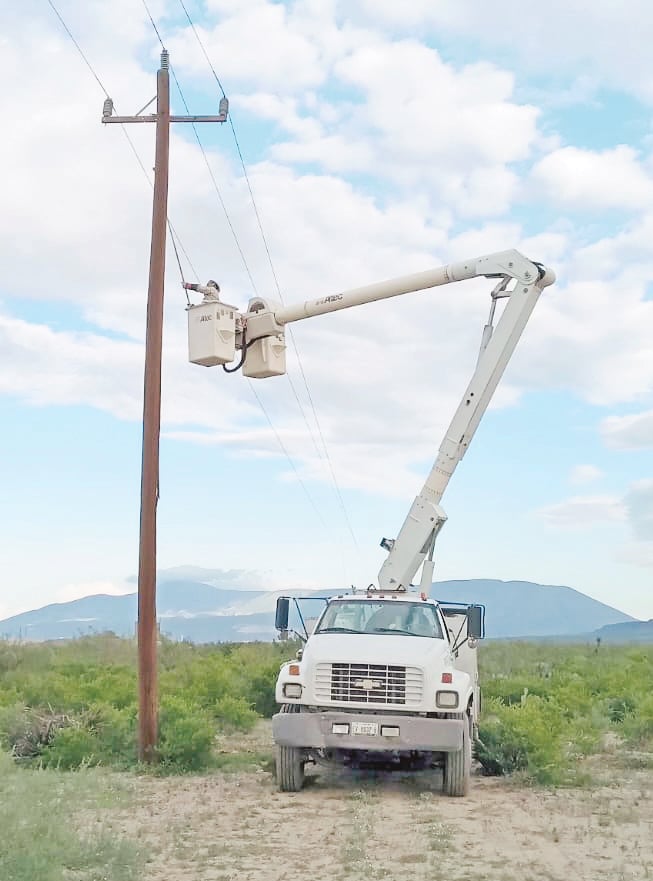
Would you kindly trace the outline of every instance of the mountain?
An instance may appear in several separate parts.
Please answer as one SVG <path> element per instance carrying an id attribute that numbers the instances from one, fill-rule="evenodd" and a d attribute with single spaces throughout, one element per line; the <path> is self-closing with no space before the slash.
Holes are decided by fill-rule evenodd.
<path id="1" fill-rule="evenodd" d="M 435 582 L 431 595 L 440 600 L 485 604 L 487 636 L 494 638 L 536 637 L 581 635 L 583 639 L 601 638 L 607 640 L 651 639 L 652 622 L 637 622 L 629 616 L 568 587 L 535 584 L 530 582 L 475 579 Z M 157 573 L 157 606 L 161 632 L 175 639 L 203 642 L 271 640 L 274 636 L 274 611 L 278 595 L 314 597 L 313 602 L 303 604 L 304 615 L 313 618 L 321 611 L 320 597 L 337 591 L 303 592 L 298 590 L 276 591 L 246 588 L 241 571 L 232 573 L 195 567 L 178 567 Z M 110 630 L 122 636 L 134 635 L 137 612 L 136 593 L 120 596 L 95 595 L 65 603 L 53 604 L 0 621 L 0 637 L 38 641 L 69 638 Z"/>
<path id="2" fill-rule="evenodd" d="M 601 639 L 602 642 L 615 642 L 619 643 L 628 642 L 653 642 L 653 619 L 646 621 L 630 621 L 603 626 L 591 635 L 596 639 Z"/>
<path id="3" fill-rule="evenodd" d="M 566 586 L 541 585 L 523 581 L 476 580 L 438 582 L 433 585 L 432 596 L 441 601 L 450 600 L 484 604 L 486 608 L 486 625 L 488 636 L 495 638 L 515 637 L 564 636 L 586 634 L 604 626 L 635 621 L 632 617 Z"/>

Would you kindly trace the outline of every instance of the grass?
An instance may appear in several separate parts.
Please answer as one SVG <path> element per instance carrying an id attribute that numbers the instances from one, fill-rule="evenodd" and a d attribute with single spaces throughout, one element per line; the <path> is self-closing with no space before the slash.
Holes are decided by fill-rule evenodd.
<path id="1" fill-rule="evenodd" d="M 137 679 L 135 641 L 105 634 L 60 644 L 14 644 L 0 641 L 0 747 L 12 752 L 21 762 L 70 769 L 94 764 L 126 769 L 136 765 Z M 274 686 L 281 661 L 296 650 L 292 644 L 227 644 L 199 646 L 162 640 L 159 649 L 159 772 L 197 771 L 214 766 L 216 735 L 232 730 L 249 731 L 262 716 L 270 716 L 275 711 Z"/>
<path id="2" fill-rule="evenodd" d="M 132 842 L 116 836 L 114 832 L 101 824 L 94 823 L 92 830 L 77 831 L 73 813 L 124 803 L 129 794 L 114 778 L 93 769 L 71 774 L 49 769 L 25 771 L 18 769 L 8 755 L 0 753 L 0 878 L 4 881 L 131 881 L 139 878 L 142 859 L 139 848 Z"/>
<path id="3" fill-rule="evenodd" d="M 487 774 L 512 775 L 516 783 L 556 786 L 589 784 L 587 757 L 603 754 L 609 738 L 625 764 L 648 768 L 653 760 L 653 646 L 557 645 L 552 643 L 488 642 L 478 650 L 483 702 L 476 756 Z M 59 644 L 14 644 L 0 641 L 0 747 L 12 752 L 21 763 L 71 769 L 94 765 L 136 768 L 136 665 L 134 641 L 105 634 Z M 162 640 L 159 650 L 160 702 L 159 773 L 192 772 L 214 767 L 230 770 L 271 766 L 269 757 L 255 755 L 236 758 L 220 748 L 229 731 L 244 732 L 275 711 L 274 686 L 280 664 L 296 650 L 294 645 L 265 643 L 206 645 L 199 646 Z"/>
<path id="4" fill-rule="evenodd" d="M 215 768 L 228 773 L 232 772 L 253 771 L 261 769 L 270 773 L 274 773 L 274 757 L 272 752 L 256 751 L 258 752 L 242 751 L 240 752 L 218 753 L 214 758 L 213 763 Z"/>
<path id="5" fill-rule="evenodd" d="M 522 781 L 548 785 L 587 785 L 590 781 L 585 758 L 603 753 L 606 741 L 611 740 L 617 753 L 622 756 L 638 754 L 643 765 L 653 750 L 653 699 L 649 685 L 653 679 L 653 646 L 556 645 L 549 643 L 503 642 L 484 645 L 479 653 L 480 671 L 484 702 L 476 754 L 487 774 L 512 774 Z"/>

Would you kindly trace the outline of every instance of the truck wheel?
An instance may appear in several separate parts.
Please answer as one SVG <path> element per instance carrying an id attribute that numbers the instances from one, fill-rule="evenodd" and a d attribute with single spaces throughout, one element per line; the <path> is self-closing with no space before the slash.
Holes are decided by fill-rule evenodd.
<path id="1" fill-rule="evenodd" d="M 469 791 L 472 755 L 471 731 L 471 719 L 467 713 L 462 716 L 464 722 L 463 733 L 463 744 L 461 749 L 455 752 L 445 753 L 444 774 L 444 791 L 447 796 L 462 797 L 467 795 Z"/>
<path id="2" fill-rule="evenodd" d="M 305 762 L 303 756 L 304 751 L 300 748 L 278 745 L 276 760 L 276 777 L 279 790 L 285 792 L 299 792 L 303 788 L 304 780 L 304 768 Z M 286 704 L 281 707 L 281 712 L 299 712 L 301 708 L 297 705 Z"/>

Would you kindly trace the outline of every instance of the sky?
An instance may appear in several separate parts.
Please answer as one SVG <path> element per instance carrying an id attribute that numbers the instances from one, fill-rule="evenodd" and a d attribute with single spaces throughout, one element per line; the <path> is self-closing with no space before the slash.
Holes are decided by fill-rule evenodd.
<path id="1" fill-rule="evenodd" d="M 218 280 L 224 300 L 243 309 L 254 295 L 292 303 L 511 247 L 555 269 L 558 281 L 543 293 L 479 430 L 442 499 L 449 519 L 437 542 L 436 579 L 495 578 L 567 585 L 642 619 L 653 618 L 653 58 L 653 11 L 646 0 L 551 0 L 545 5 L 475 0 L 185 0 L 192 27 L 180 0 L 152 0 L 148 7 L 171 58 L 173 113 L 216 114 L 222 86 L 230 100 L 231 125 L 186 126 L 175 125 L 171 135 L 169 220 L 178 235 L 181 272 L 169 243 L 166 274 L 158 566 L 198 565 L 224 571 L 225 584 L 276 589 L 363 586 L 375 580 L 385 555 L 378 541 L 397 534 L 473 371 L 493 281 L 478 279 L 296 323 L 288 339 L 288 376 L 256 381 L 188 364 L 182 281 Z M 90 65 L 90 70 L 48 0 L 0 8 L 0 110 L 2 114 L 0 213 L 0 557 L 3 569 L 0 617 L 91 593 L 132 591 L 138 552 L 143 357 L 150 236 L 154 126 L 102 126 L 104 88 L 121 114 L 134 114 L 154 96 L 161 46 L 142 0 L 52 0 Z"/>

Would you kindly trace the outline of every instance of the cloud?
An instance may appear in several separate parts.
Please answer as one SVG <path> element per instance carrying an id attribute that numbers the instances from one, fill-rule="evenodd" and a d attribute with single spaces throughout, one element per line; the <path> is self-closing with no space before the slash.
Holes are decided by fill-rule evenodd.
<path id="1" fill-rule="evenodd" d="M 284 298 L 298 301 L 518 244 L 535 259 L 552 260 L 562 281 L 544 294 L 493 404 L 511 407 L 529 389 L 564 388 L 600 404 L 642 399 L 653 382 L 653 303 L 642 300 L 648 275 L 646 225 L 577 248 L 576 230 L 558 222 L 533 237 L 505 213 L 521 193 L 520 177 L 542 147 L 538 108 L 517 99 L 515 74 L 492 63 L 454 64 L 415 39 L 393 40 L 371 27 L 345 21 L 330 3 L 215 2 L 210 7 L 220 18 L 204 22 L 208 51 L 234 86 L 234 113 L 246 114 L 247 137 L 261 159 L 249 164 L 249 175 Z M 2 390 L 30 403 L 76 403 L 104 409 L 123 419 L 140 420 L 151 192 L 118 127 L 102 127 L 98 118 L 103 96 L 58 25 L 48 18 L 15 25 L 16 38 L 0 56 L 0 72 L 16 86 L 1 95 L 2 111 L 22 122 L 0 144 L 0 159 L 7 169 L 0 220 L 0 254 L 4 268 L 0 314 Z M 488 305 L 489 282 L 481 281 L 376 304 L 299 324 L 292 330 L 340 485 L 396 495 L 417 487 L 471 374 Z M 170 215 L 202 279 L 217 277 L 226 300 L 244 308 L 253 291 L 249 273 L 261 294 L 277 297 L 243 175 L 231 158 L 227 126 L 207 140 L 206 153 L 248 264 L 245 269 L 192 134 L 173 129 Z M 186 364 L 186 321 L 175 262 L 169 253 L 164 338 L 163 426 L 168 435 L 194 443 L 218 443 L 235 454 L 276 458 L 285 476 L 293 474 L 246 382 Z M 149 33 L 141 13 L 131 21 L 132 34 L 110 63 L 111 21 L 120 32 L 124 24 L 95 2 L 75 9 L 75 23 L 119 107 L 130 110 L 134 94 L 150 97 L 154 80 L 142 50 Z M 304 478 L 330 480 L 328 468 L 310 438 L 311 408 L 292 345 L 287 353 L 294 390 L 284 378 L 255 385 L 279 434 Z M 178 75 L 196 85 L 198 104 L 215 97 L 209 74 L 190 29 L 183 24 L 169 42 Z M 19 319 L 21 303 L 62 307 L 70 317 L 68 330 L 58 330 L 45 318 Z M 129 131 L 149 168 L 153 146 L 150 126 L 135 126 Z M 589 275 L 594 245 L 615 269 L 609 281 Z M 48 76 L 24 63 L 43 34 Z M 626 245 L 637 258 L 620 267 L 617 254 Z M 102 15 L 103 33 L 92 30 L 95 13 Z M 271 46 L 269 57 L 261 51 L 263 35 Z M 268 126 L 276 114 L 282 134 Z"/>
<path id="2" fill-rule="evenodd" d="M 629 520 L 636 538 L 642 541 L 647 541 L 653 543 L 653 479 L 643 479 L 635 483 L 629 488 L 624 500 Z"/>
<path id="3" fill-rule="evenodd" d="M 564 147 L 549 153 L 534 166 L 532 174 L 534 184 L 551 200 L 565 207 L 584 212 L 591 210 L 640 210 L 649 206 L 653 197 L 653 180 L 640 162 L 637 151 L 627 145 L 619 145 L 613 149 L 601 151 L 593 151 L 570 146 Z"/>
<path id="4" fill-rule="evenodd" d="M 118 580 L 108 580 L 65 584 L 55 594 L 54 602 L 60 603 L 64 603 L 87 596 L 99 594 L 117 596 L 133 593 L 135 589 L 133 584 L 125 580 L 116 579 Z"/>
<path id="5" fill-rule="evenodd" d="M 642 268 L 609 280 L 585 279 L 574 270 L 568 274 L 564 263 L 555 267 L 567 282 L 547 289 L 541 298 L 527 332 L 528 355 L 520 348 L 515 358 L 522 382 L 531 387 L 566 389 L 595 405 L 607 406 L 622 402 L 646 400 L 653 385 L 653 336 L 648 332 L 653 323 L 653 301 L 645 300 L 647 283 L 645 272 Z"/>
<path id="6" fill-rule="evenodd" d="M 653 75 L 648 64 L 653 28 L 648 0 L 624 0 L 619 5 L 610 0 L 553 0 L 545 5 L 531 4 L 521 6 L 517 15 L 513 0 L 496 0 L 491 4 L 483 4 L 475 0 L 412 0 L 407 4 L 398 4 L 393 0 L 358 0 L 352 5 L 363 16 L 372 16 L 389 28 L 413 32 L 417 28 L 434 36 L 473 41 L 473 45 L 480 45 L 482 53 L 492 52 L 528 71 L 535 71 L 559 82 L 559 92 L 578 91 L 574 80 L 590 78 L 608 87 L 623 89 L 648 100 L 653 99 Z M 348 3 L 351 16 L 356 15 Z"/>
<path id="7" fill-rule="evenodd" d="M 561 503 L 545 507 L 538 512 L 548 525 L 558 528 L 571 529 L 584 529 L 599 524 L 609 522 L 620 522 L 626 520 L 627 512 L 623 501 L 616 497 L 605 495 L 594 495 L 592 496 L 575 496 Z"/>
<path id="8" fill-rule="evenodd" d="M 642 541 L 640 542 L 631 542 L 627 543 L 620 548 L 617 555 L 618 559 L 628 564 L 639 566 L 645 568 L 653 568 L 653 541 Z M 650 608 L 650 604 L 643 608 Z"/>
<path id="9" fill-rule="evenodd" d="M 300 114 L 297 106 L 281 105 L 280 122 L 294 137 L 273 145 L 270 155 L 277 161 L 296 164 L 317 163 L 329 172 L 383 175 L 389 185 L 413 191 L 418 183 L 425 198 L 438 207 L 447 206 L 465 216 L 490 216 L 503 213 L 511 204 L 517 192 L 517 177 L 508 166 L 527 158 L 540 136 L 537 129 L 538 109 L 513 100 L 514 79 L 511 73 L 484 62 L 458 68 L 443 61 L 438 52 L 414 40 L 377 42 L 356 46 L 334 64 L 333 79 L 346 90 L 347 98 L 332 105 L 328 92 L 312 111 L 313 121 L 308 120 L 308 107 Z M 261 94 L 246 99 L 247 106 L 269 117 L 271 101 Z"/>
<path id="10" fill-rule="evenodd" d="M 600 431 L 607 446 L 613 449 L 627 450 L 632 449 L 645 449 L 653 447 L 653 410 L 643 412 L 620 417 L 615 416 L 606 418 L 601 424 Z"/>
<path id="11" fill-rule="evenodd" d="M 571 472 L 569 477 L 570 483 L 578 485 L 592 482 L 603 476 L 603 472 L 595 466 L 590 464 L 582 465 L 582 464 L 574 467 Z"/>
<path id="12" fill-rule="evenodd" d="M 242 84 L 256 84 L 264 82 L 274 91 L 281 94 L 298 93 L 320 85 L 326 76 L 320 44 L 303 34 L 291 10 L 282 4 L 262 1 L 244 4 L 221 4 L 219 22 L 212 27 L 196 25 L 196 29 L 210 58 L 219 59 L 221 75 L 225 82 L 236 81 Z M 182 26 L 166 43 L 179 69 L 202 78 L 206 78 L 206 61 L 190 27 Z"/>
<path id="13" fill-rule="evenodd" d="M 542 508 L 537 513 L 549 526 L 560 529 L 580 530 L 611 523 L 622 523 L 628 526 L 634 539 L 620 544 L 616 551 L 616 558 L 624 562 L 647 566 L 653 563 L 653 477 L 633 482 L 622 496 L 598 495 L 576 496 L 560 503 Z"/>

